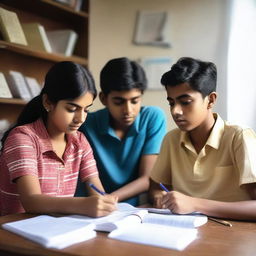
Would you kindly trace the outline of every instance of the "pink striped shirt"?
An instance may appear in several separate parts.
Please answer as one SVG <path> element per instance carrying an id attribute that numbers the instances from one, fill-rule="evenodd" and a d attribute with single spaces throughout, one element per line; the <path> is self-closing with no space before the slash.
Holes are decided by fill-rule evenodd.
<path id="1" fill-rule="evenodd" d="M 42 193 L 50 196 L 63 197 L 71 197 L 74 195 L 79 174 L 82 181 L 86 181 L 90 177 L 98 175 L 98 172 L 92 150 L 85 136 L 79 131 L 74 134 L 67 135 L 67 145 L 62 159 L 57 156 L 52 147 L 48 133 L 42 120 L 40 119 L 32 123 L 17 127 L 12 130 L 5 142 L 4 148 L 1 152 L 0 159 L 0 213 L 4 215 L 13 213 L 24 212 L 24 210 L 19 199 L 15 179 L 25 175 L 32 175 L 38 177 L 40 184 Z"/>

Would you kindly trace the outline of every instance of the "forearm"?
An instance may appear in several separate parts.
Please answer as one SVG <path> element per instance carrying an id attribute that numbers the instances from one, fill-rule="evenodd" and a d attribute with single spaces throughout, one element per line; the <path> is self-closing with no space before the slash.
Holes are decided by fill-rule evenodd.
<path id="1" fill-rule="evenodd" d="M 223 218 L 239 219 L 244 220 L 256 220 L 256 201 L 254 200 L 247 201 L 231 202 L 223 202 L 204 199 L 197 198 L 193 198 L 195 199 L 195 210 L 209 216 L 213 216 Z"/>
<path id="2" fill-rule="evenodd" d="M 117 196 L 118 196 L 120 202 L 121 201 L 122 201 L 134 196 L 135 196 L 148 190 L 149 188 L 149 177 L 145 175 L 146 176 L 142 176 L 129 183 L 117 190 L 116 190 L 110 194 Z"/>
<path id="3" fill-rule="evenodd" d="M 82 203 L 81 198 L 77 197 L 78 198 L 68 197 L 53 197 L 46 195 L 40 194 L 36 194 L 34 195 L 26 196 L 22 201 L 23 206 L 26 212 L 37 213 L 56 213 L 73 214 L 77 214 L 81 213 L 79 205 Z M 84 211 L 83 214 L 85 214 Z"/>

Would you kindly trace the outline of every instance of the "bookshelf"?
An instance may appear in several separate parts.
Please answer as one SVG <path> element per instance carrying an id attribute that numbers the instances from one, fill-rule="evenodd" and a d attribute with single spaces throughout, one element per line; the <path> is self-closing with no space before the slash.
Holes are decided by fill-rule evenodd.
<path id="1" fill-rule="evenodd" d="M 0 72 L 6 74 L 11 70 L 19 71 L 26 76 L 35 77 L 41 85 L 43 83 L 45 74 L 52 65 L 57 62 L 67 60 L 76 62 L 84 66 L 88 66 L 88 33 L 89 5 L 89 0 L 83 0 L 83 4 L 80 11 L 76 11 L 70 7 L 64 5 L 53 0 L 0 0 L 0 7 L 4 8 L 10 11 L 14 11 L 18 16 L 20 22 L 22 23 L 37 22 L 43 25 L 46 30 L 71 29 L 75 31 L 78 35 L 78 39 L 75 48 L 73 56 L 67 57 L 60 54 L 55 54 L 34 50 L 26 46 L 5 41 L 0 37 Z M 0 120 L 7 119 L 11 124 L 15 121 L 18 115 L 26 103 L 26 101 L 19 99 L 8 99 L 0 98 Z"/>

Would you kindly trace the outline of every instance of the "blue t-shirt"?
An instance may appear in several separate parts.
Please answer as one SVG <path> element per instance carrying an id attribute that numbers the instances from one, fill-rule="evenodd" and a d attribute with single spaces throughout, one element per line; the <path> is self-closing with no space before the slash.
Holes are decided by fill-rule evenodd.
<path id="1" fill-rule="evenodd" d="M 140 159 L 142 155 L 155 154 L 159 153 L 162 140 L 166 132 L 166 120 L 164 112 L 158 107 L 149 106 L 147 107 L 142 107 L 134 122 L 129 129 L 125 138 L 121 139 L 117 137 L 109 122 L 109 112 L 107 108 L 88 114 L 86 121 L 79 129 L 85 134 L 93 149 L 101 181 L 107 193 L 110 193 L 130 182 L 134 180 L 138 177 L 138 170 Z M 81 196 L 85 195 L 84 186 L 79 185 L 77 191 L 76 196 Z M 134 205 L 138 205 L 138 196 L 125 201 Z"/>

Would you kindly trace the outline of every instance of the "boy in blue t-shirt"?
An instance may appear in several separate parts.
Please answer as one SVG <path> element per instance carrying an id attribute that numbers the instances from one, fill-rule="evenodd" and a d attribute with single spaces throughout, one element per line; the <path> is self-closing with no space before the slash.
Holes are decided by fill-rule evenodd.
<path id="1" fill-rule="evenodd" d="M 80 127 L 80 131 L 84 132 L 93 149 L 101 180 L 106 192 L 118 196 L 119 201 L 125 201 L 133 205 L 139 205 L 138 195 L 148 190 L 149 186 L 149 174 L 154 164 L 160 149 L 161 142 L 166 132 L 166 122 L 164 112 L 159 108 L 150 106 L 146 107 L 141 107 L 141 101 L 143 93 L 147 85 L 146 77 L 143 69 L 139 64 L 126 58 L 117 58 L 109 61 L 103 68 L 100 74 L 100 83 L 101 91 L 99 95 L 101 101 L 105 108 L 93 113 L 89 113 L 86 122 Z M 78 184 L 76 196 L 80 196 L 85 195 L 85 188 Z"/>

